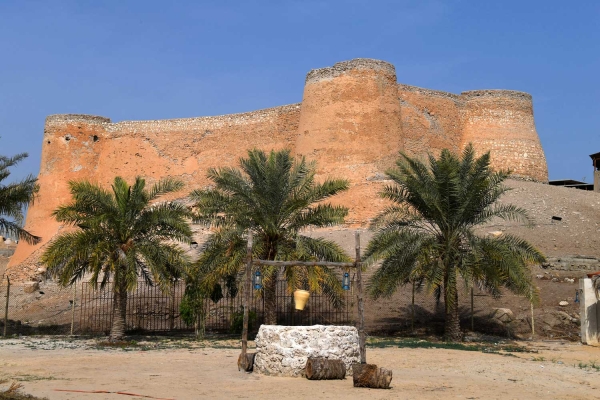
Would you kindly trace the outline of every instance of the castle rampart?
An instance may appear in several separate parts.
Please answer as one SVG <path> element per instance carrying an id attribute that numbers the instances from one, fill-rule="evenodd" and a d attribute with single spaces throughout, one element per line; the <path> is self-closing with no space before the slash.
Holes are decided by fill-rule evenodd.
<path id="1" fill-rule="evenodd" d="M 438 154 L 442 149 L 446 148 L 455 151 L 459 151 L 462 138 L 462 128 L 461 111 L 463 104 L 462 98 L 455 94 L 398 84 L 398 98 L 401 106 L 402 134 L 405 151 L 412 156 L 426 155 L 428 153 Z"/>
<path id="2" fill-rule="evenodd" d="M 315 70 L 309 73 L 305 85 L 296 146 L 296 153 L 318 162 L 318 177 L 343 177 L 349 179 L 352 189 L 346 193 L 340 194 L 332 200 L 337 203 L 353 204 L 349 216 L 349 221 L 358 222 L 368 217 L 372 208 L 379 208 L 382 201 L 376 194 L 379 187 L 367 180 L 392 166 L 398 152 L 402 147 L 400 108 L 397 96 L 397 83 L 395 69 L 391 64 L 381 61 L 360 59 L 336 64 L 332 67 Z M 370 202 L 358 201 L 369 198 Z"/>
<path id="3" fill-rule="evenodd" d="M 351 189 L 334 200 L 351 208 L 348 223 L 355 226 L 365 226 L 385 204 L 377 195 L 385 180 L 385 170 L 392 166 L 400 150 L 415 156 L 437 153 L 445 147 L 457 152 L 472 141 L 478 152 L 490 151 L 495 168 L 510 168 L 518 175 L 532 180 L 547 181 L 547 166 L 534 124 L 531 96 L 523 92 L 489 90 L 466 92 L 460 95 L 397 83 L 395 67 L 391 64 L 380 60 L 357 59 L 310 71 L 307 75 L 302 103 L 231 115 L 163 120 L 111 122 L 109 118 L 74 114 L 49 116 L 46 121 L 39 177 L 40 189 L 39 197 L 27 214 L 26 228 L 44 239 L 34 247 L 21 241 L 8 267 L 8 274 L 19 280 L 34 276 L 43 247 L 63 228 L 51 217 L 52 210 L 70 199 L 68 181 L 85 179 L 108 186 L 117 174 L 130 181 L 139 174 L 151 182 L 167 176 L 182 179 L 188 187 L 173 197 L 183 198 L 192 189 L 207 186 L 206 172 L 210 167 L 233 166 L 252 147 L 266 150 L 287 148 L 318 163 L 318 180 L 330 176 L 350 179 Z"/>
<path id="4" fill-rule="evenodd" d="M 464 107 L 462 145 L 472 143 L 479 152 L 491 151 L 492 167 L 503 169 L 509 169 L 513 171 L 514 175 L 539 181 L 547 181 L 548 172 L 544 154 L 534 123 L 532 97 L 528 93 L 506 90 L 480 90 L 461 93 L 465 103 Z"/>

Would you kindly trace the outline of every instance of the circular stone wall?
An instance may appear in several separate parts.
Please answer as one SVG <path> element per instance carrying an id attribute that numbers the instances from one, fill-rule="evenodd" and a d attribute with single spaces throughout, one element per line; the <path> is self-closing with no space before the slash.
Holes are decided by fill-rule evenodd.
<path id="1" fill-rule="evenodd" d="M 320 325 L 308 326 L 292 326 L 262 325 L 255 339 L 257 350 L 254 362 L 254 371 L 265 375 L 300 377 L 305 375 L 305 365 L 309 357 L 320 357 L 330 359 L 339 359 L 343 361 L 348 375 L 352 373 L 351 364 L 360 362 L 358 330 L 354 327 L 348 326 L 324 326 Z"/>

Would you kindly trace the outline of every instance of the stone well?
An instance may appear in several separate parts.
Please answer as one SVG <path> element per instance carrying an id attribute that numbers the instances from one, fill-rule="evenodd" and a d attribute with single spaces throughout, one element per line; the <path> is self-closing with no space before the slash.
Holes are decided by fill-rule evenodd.
<path id="1" fill-rule="evenodd" d="M 358 330 L 354 327 L 348 326 L 325 326 L 321 325 L 307 326 L 292 326 L 262 325 L 255 339 L 257 350 L 254 362 L 254 371 L 265 375 L 300 377 L 305 375 L 305 367 L 308 357 L 321 357 L 331 359 L 341 359 L 346 365 L 347 375 L 351 374 L 351 364 L 360 362 Z"/>

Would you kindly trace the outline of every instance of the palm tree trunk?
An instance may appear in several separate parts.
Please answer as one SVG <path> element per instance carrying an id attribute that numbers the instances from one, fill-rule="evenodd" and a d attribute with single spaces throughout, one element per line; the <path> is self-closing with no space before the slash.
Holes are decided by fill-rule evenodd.
<path id="1" fill-rule="evenodd" d="M 122 281 L 116 281 L 114 286 L 113 309 L 113 320 L 109 337 L 109 341 L 114 342 L 123 340 L 125 333 L 126 324 L 125 326 L 127 295 L 125 280 Z"/>
<path id="2" fill-rule="evenodd" d="M 460 328 L 460 324 L 458 304 L 458 294 L 455 282 L 449 284 L 449 279 L 446 277 L 444 288 L 445 318 L 444 340 L 453 342 L 462 340 L 462 333 Z"/>
<path id="3" fill-rule="evenodd" d="M 277 303 L 276 301 L 277 279 L 276 275 L 271 281 L 265 282 L 264 289 L 264 302 L 265 324 L 270 325 L 277 325 Z"/>
<path id="4" fill-rule="evenodd" d="M 458 291 L 456 288 L 456 269 L 451 265 L 446 265 L 446 272 L 444 275 L 444 304 L 446 311 L 446 323 L 444 327 L 444 339 L 450 342 L 458 342 L 462 340 L 462 333 L 460 330 L 460 319 L 458 315 Z"/>

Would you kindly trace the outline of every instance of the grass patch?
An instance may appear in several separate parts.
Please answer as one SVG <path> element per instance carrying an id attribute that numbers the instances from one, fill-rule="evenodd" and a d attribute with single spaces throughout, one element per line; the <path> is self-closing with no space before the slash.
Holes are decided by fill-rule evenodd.
<path id="1" fill-rule="evenodd" d="M 592 361 L 589 363 L 584 363 L 580 362 L 577 366 L 581 369 L 590 370 L 595 370 L 596 372 L 600 372 L 600 363 L 599 365 L 596 361 Z"/>
<path id="2" fill-rule="evenodd" d="M 116 349 L 124 351 L 143 351 L 162 350 L 185 349 L 189 350 L 206 348 L 225 349 L 238 349 L 241 347 L 239 335 L 231 337 L 227 336 L 197 340 L 195 338 L 135 337 L 135 340 L 115 342 L 103 341 L 97 343 L 90 348 L 100 350 L 107 350 Z"/>
<path id="3" fill-rule="evenodd" d="M 390 339 L 368 338 L 367 346 L 371 348 L 383 348 L 390 347 L 418 349 L 416 348 L 433 349 L 445 349 L 452 350 L 473 351 L 487 353 L 498 354 L 508 356 L 515 356 L 510 353 L 523 353 L 534 352 L 522 346 L 512 344 L 496 343 L 476 343 L 470 344 L 451 342 L 440 342 L 420 339 L 404 338 L 394 338 Z"/>
<path id="4" fill-rule="evenodd" d="M 51 376 L 45 376 L 31 375 L 25 374 L 27 375 L 21 375 L 12 377 L 17 381 L 22 382 L 40 381 L 47 380 L 56 380 L 58 379 Z"/>
<path id="5" fill-rule="evenodd" d="M 129 340 L 131 341 L 102 341 L 97 343 L 96 346 L 98 348 L 117 348 L 121 349 L 133 347 L 138 347 L 138 343 L 134 340 Z"/>

